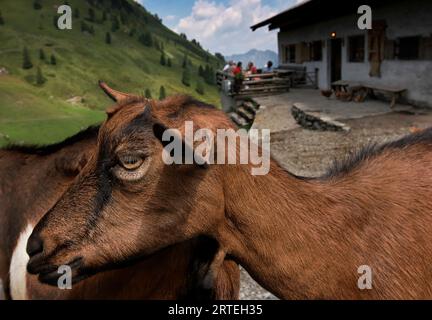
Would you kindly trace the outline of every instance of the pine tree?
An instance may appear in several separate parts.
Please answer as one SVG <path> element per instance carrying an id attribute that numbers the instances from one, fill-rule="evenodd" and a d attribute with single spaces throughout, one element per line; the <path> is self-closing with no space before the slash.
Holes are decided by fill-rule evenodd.
<path id="1" fill-rule="evenodd" d="M 77 8 L 75 9 L 74 10 L 74 18 L 78 19 L 80 16 L 80 12 L 78 8 Z"/>
<path id="2" fill-rule="evenodd" d="M 167 65 L 168 67 L 172 67 L 172 62 L 170 58 L 168 58 L 167 61 Z"/>
<path id="3" fill-rule="evenodd" d="M 120 18 L 121 24 L 126 25 L 127 25 L 128 19 L 127 14 L 125 14 L 122 10 L 120 13 Z"/>
<path id="4" fill-rule="evenodd" d="M 39 52 L 39 56 L 40 60 L 45 61 L 46 58 L 45 53 L 43 49 L 40 49 Z"/>
<path id="5" fill-rule="evenodd" d="M 0 10 L 0 25 L 4 25 L 5 23 L 5 22 L 2 16 L 2 12 Z"/>
<path id="6" fill-rule="evenodd" d="M 111 44 L 111 36 L 109 32 L 106 33 L 105 41 L 107 44 Z"/>
<path id="7" fill-rule="evenodd" d="M 112 19 L 112 23 L 111 30 L 113 32 L 117 32 L 115 31 L 119 30 L 120 26 L 117 16 L 114 16 Z"/>
<path id="8" fill-rule="evenodd" d="M 198 70 L 198 74 L 200 77 L 204 77 L 204 67 L 203 69 L 202 65 L 200 65 Z"/>
<path id="9" fill-rule="evenodd" d="M 27 47 L 24 47 L 23 52 L 23 63 L 22 68 L 25 69 L 31 69 L 33 67 Z"/>
<path id="10" fill-rule="evenodd" d="M 160 51 L 160 46 L 159 41 L 155 38 L 153 41 L 153 46 L 154 46 L 156 50 Z"/>
<path id="11" fill-rule="evenodd" d="M 151 93 L 149 89 L 146 89 L 145 92 L 145 98 L 150 99 L 152 99 L 152 97 Z"/>
<path id="12" fill-rule="evenodd" d="M 107 19 L 107 13 L 104 9 L 102 16 L 102 20 L 104 23 Z"/>
<path id="13" fill-rule="evenodd" d="M 37 69 L 36 78 L 36 84 L 39 85 L 43 85 L 45 82 L 47 80 L 43 77 L 42 72 L 40 67 L 38 65 Z"/>
<path id="14" fill-rule="evenodd" d="M 189 87 L 190 85 L 190 73 L 188 68 L 187 68 L 183 71 L 182 78 L 182 82 L 184 85 Z"/>
<path id="15" fill-rule="evenodd" d="M 148 32 L 147 32 L 140 35 L 139 40 L 142 44 L 148 47 L 152 47 L 153 46 L 153 42 L 151 34 Z"/>
<path id="16" fill-rule="evenodd" d="M 166 53 L 162 52 L 160 58 L 160 63 L 163 67 L 164 66 L 166 65 L 166 61 L 165 54 Z"/>
<path id="17" fill-rule="evenodd" d="M 89 21 L 94 22 L 95 22 L 95 12 L 93 8 L 89 8 L 88 11 L 89 18 L 88 16 Z"/>
<path id="18" fill-rule="evenodd" d="M 166 92 L 164 86 L 161 86 L 160 89 L 159 100 L 162 100 L 166 98 Z"/>
<path id="19" fill-rule="evenodd" d="M 51 65 L 56 65 L 57 64 L 55 55 L 53 53 L 50 58 L 50 61 Z"/>
<path id="20" fill-rule="evenodd" d="M 212 85 L 215 83 L 215 73 L 213 67 L 206 65 L 204 72 L 204 73 L 203 77 L 206 83 Z"/>
<path id="21" fill-rule="evenodd" d="M 186 54 L 185 54 L 183 59 L 182 68 L 187 68 L 188 64 L 188 58 Z"/>
<path id="22" fill-rule="evenodd" d="M 57 28 L 58 30 L 58 17 L 57 16 L 53 16 L 53 24 L 56 30 Z"/>
<path id="23" fill-rule="evenodd" d="M 84 32 L 88 30 L 88 27 L 86 23 L 84 22 L 86 21 L 81 21 L 81 26 L 80 24 L 81 32 Z"/>
<path id="24" fill-rule="evenodd" d="M 40 0 L 34 0 L 33 4 L 33 8 L 36 10 L 38 10 L 42 9 L 42 5 Z"/>
<path id="25" fill-rule="evenodd" d="M 204 95 L 204 87 L 201 81 L 198 81 L 197 84 L 196 88 L 196 92 L 200 94 L 200 95 Z"/>

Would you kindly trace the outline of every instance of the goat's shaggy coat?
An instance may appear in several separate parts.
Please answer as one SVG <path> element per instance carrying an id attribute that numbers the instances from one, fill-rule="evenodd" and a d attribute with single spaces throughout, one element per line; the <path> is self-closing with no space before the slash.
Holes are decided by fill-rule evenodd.
<path id="1" fill-rule="evenodd" d="M 380 299 L 407 298 L 432 298 L 432 169 L 432 146 L 431 129 L 383 146 L 366 149 L 350 160 L 334 166 L 325 177 L 314 179 L 301 179 L 284 170 L 272 160 L 269 174 L 264 176 L 250 176 L 250 165 L 211 165 L 206 171 L 193 165 L 166 166 L 161 159 L 163 146 L 153 132 L 156 124 L 179 129 L 183 134 L 185 121 L 194 121 L 194 128 L 223 129 L 234 128 L 224 114 L 185 97 L 173 97 L 160 102 L 149 103 L 141 99 L 129 99 L 120 107 L 115 108 L 101 128 L 98 140 L 98 157 L 91 159 L 80 176 L 57 203 L 35 228 L 34 237 L 43 237 L 46 253 L 32 257 L 28 268 L 35 273 L 43 273 L 43 267 L 82 257 L 82 264 L 76 272 L 81 273 L 87 269 L 100 270 L 114 264 L 148 254 L 198 235 L 206 235 L 216 239 L 220 244 L 219 252 L 211 268 L 213 274 L 217 274 L 221 259 L 225 254 L 242 264 L 261 285 L 282 298 Z M 131 183 L 122 178 L 129 173 L 123 169 L 116 159 L 124 152 L 135 155 L 141 154 L 142 163 L 152 163 L 138 181 Z M 363 265 L 369 265 L 373 273 L 372 290 L 358 289 L 358 268 Z M 98 216 L 97 221 L 90 226 L 94 241 L 88 241 L 88 235 L 79 233 L 88 223 L 87 217 L 92 212 Z M 105 237 L 118 237 L 126 232 L 136 236 L 132 238 L 121 238 L 114 248 L 103 246 Z M 69 241 L 71 232 L 81 240 L 66 248 L 59 247 L 59 241 Z M 65 230 L 61 223 L 66 216 L 74 218 L 73 230 Z M 100 208 L 101 199 L 96 196 L 102 193 L 109 196 Z M 112 219 L 122 219 L 123 226 L 113 226 Z M 88 208 L 83 208 L 78 200 L 94 204 Z M 130 221 L 141 220 L 140 226 L 131 226 Z M 124 175 L 115 175 L 119 169 Z M 116 216 L 120 209 L 123 215 Z"/>

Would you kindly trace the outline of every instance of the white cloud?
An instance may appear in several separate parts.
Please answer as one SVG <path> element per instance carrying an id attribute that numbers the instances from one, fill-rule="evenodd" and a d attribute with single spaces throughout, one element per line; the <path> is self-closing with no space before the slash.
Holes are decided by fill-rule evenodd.
<path id="1" fill-rule="evenodd" d="M 262 4 L 262 0 L 230 0 L 230 4 L 226 5 L 209 0 L 197 0 L 194 5 L 190 15 L 179 20 L 177 26 L 173 29 L 179 33 L 184 32 L 190 39 L 195 38 L 206 48 L 213 52 L 221 52 L 226 55 L 236 53 L 242 53 L 254 48 L 263 50 L 268 49 L 277 50 L 277 32 L 268 32 L 266 28 L 262 28 L 254 32 L 251 31 L 250 26 L 268 18 L 287 8 L 291 4 L 284 1 L 283 7 L 277 8 Z"/>
<path id="2" fill-rule="evenodd" d="M 176 19 L 176 16 L 174 15 L 168 15 L 164 17 L 163 20 L 166 21 L 172 21 Z"/>

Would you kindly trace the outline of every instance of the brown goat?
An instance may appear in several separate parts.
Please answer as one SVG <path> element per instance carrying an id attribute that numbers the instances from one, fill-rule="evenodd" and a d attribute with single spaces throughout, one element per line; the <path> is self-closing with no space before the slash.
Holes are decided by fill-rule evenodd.
<path id="1" fill-rule="evenodd" d="M 385 145 L 366 148 L 350 159 L 334 166 L 326 176 L 314 180 L 293 176 L 272 160 L 269 175 L 251 176 L 250 165 L 210 165 L 207 169 L 194 165 L 165 165 L 161 156 L 163 149 L 159 128 L 177 128 L 184 132 L 184 121 L 194 121 L 194 128 L 233 128 L 222 112 L 185 97 L 174 97 L 150 105 L 141 99 L 129 97 L 117 106 L 101 128 L 98 139 L 98 155 L 90 160 L 80 176 L 38 224 L 28 242 L 28 251 L 31 256 L 27 269 L 45 282 L 54 283 L 57 277 L 50 267 L 62 264 L 71 264 L 77 279 L 122 262 L 151 254 L 170 245 L 202 234 L 217 239 L 221 246 L 212 268 L 216 274 L 221 257 L 228 255 L 241 264 L 261 285 L 282 298 L 382 299 L 419 298 L 432 298 L 431 250 L 432 246 L 432 172 L 429 167 L 432 162 L 432 129 Z M 359 266 L 368 265 L 373 273 L 372 290 L 358 288 Z M 120 239 L 112 244 L 109 239 Z"/>
<path id="2" fill-rule="evenodd" d="M 37 277 L 26 274 L 25 263 L 21 272 L 19 263 L 11 265 L 12 256 L 21 254 L 17 246 L 19 234 L 26 230 L 27 225 L 35 225 L 38 221 L 58 200 L 95 152 L 97 136 L 99 128 L 90 128 L 59 144 L 43 147 L 10 147 L 0 152 L 0 278 L 5 286 L 7 297 L 21 299 L 140 299 L 237 299 L 239 290 L 239 269 L 233 261 L 225 261 L 223 274 L 218 274 L 212 287 L 202 287 L 204 279 L 217 248 L 215 241 L 201 237 L 172 246 L 144 260 L 124 268 L 100 273 L 73 286 L 71 290 L 63 290 L 42 284 L 38 281 Z M 14 281 L 9 286 L 9 272 Z"/>

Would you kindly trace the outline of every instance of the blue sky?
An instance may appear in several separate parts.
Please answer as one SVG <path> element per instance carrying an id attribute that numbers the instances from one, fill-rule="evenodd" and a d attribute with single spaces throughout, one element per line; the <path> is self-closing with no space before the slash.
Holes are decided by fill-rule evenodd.
<path id="1" fill-rule="evenodd" d="M 237 53 L 243 53 L 254 48 L 262 50 L 269 49 L 277 51 L 277 31 L 269 32 L 264 28 L 252 33 L 249 26 L 263 20 L 301 1 L 302 0 L 135 0 L 140 2 L 146 9 L 153 13 L 157 13 L 163 20 L 164 24 L 178 33 L 182 32 L 186 34 L 189 39 L 195 38 L 207 49 L 213 52 L 220 52 L 226 55 Z"/>

